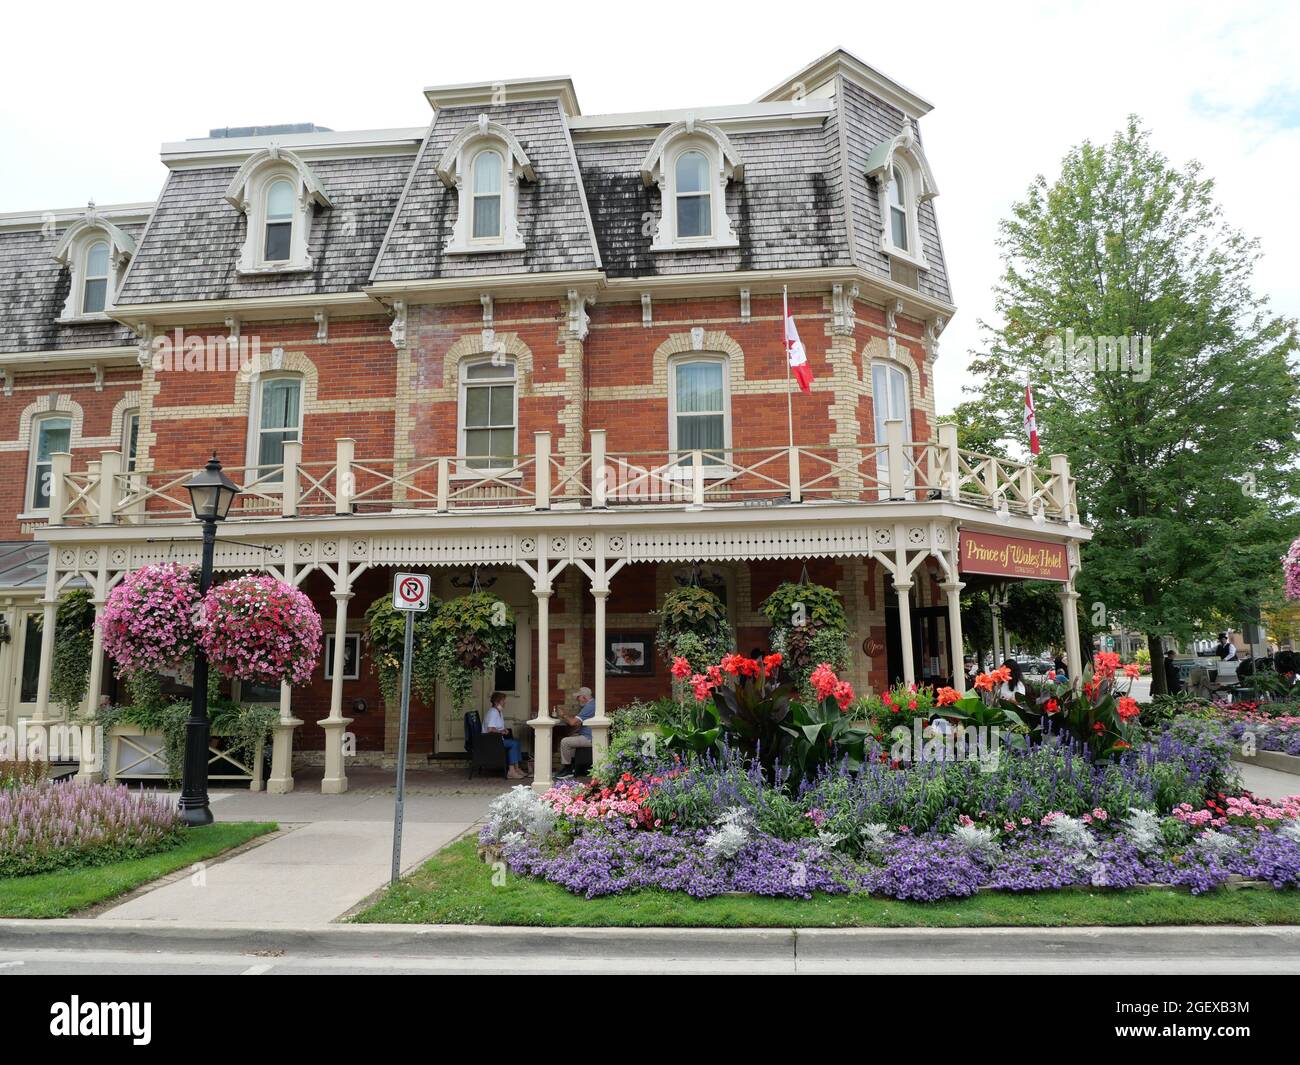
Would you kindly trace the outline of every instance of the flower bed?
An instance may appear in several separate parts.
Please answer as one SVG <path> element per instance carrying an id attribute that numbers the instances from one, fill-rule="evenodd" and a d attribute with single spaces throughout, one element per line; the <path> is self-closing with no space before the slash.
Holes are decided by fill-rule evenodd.
<path id="1" fill-rule="evenodd" d="M 896 768 L 876 750 L 852 768 L 848 757 L 804 776 L 725 747 L 721 755 L 663 752 L 637 772 L 623 753 L 615 775 L 598 773 L 591 785 L 561 785 L 536 798 L 524 787 L 495 802 L 481 837 L 517 873 L 550 881 L 588 898 L 655 887 L 700 898 L 734 891 L 792 898 L 851 893 L 915 900 L 961 897 L 979 890 L 1024 891 L 1171 884 L 1200 894 L 1238 877 L 1267 881 L 1277 888 L 1300 885 L 1300 796 L 1272 805 L 1240 791 L 1231 765 L 1233 738 L 1222 722 L 1178 720 L 1112 758 L 1096 758 L 1089 746 L 1060 735 L 1002 751 L 994 762 L 969 760 L 922 762 Z"/>
<path id="2" fill-rule="evenodd" d="M 178 812 L 170 805 L 120 785 L 83 785 L 47 782 L 0 790 L 0 877 L 27 875 L 76 866 L 100 865 L 150 854 L 178 844 L 183 831 Z"/>

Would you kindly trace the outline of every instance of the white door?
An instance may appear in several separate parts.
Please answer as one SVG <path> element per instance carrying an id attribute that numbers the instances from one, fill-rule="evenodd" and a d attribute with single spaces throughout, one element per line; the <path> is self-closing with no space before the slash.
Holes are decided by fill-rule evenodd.
<path id="1" fill-rule="evenodd" d="M 16 611 L 16 623 L 13 629 L 10 660 L 12 675 L 9 705 L 11 723 L 16 724 L 17 719 L 34 716 L 37 708 L 37 694 L 41 645 L 41 630 L 40 623 L 42 611 L 38 609 L 21 610 Z"/>

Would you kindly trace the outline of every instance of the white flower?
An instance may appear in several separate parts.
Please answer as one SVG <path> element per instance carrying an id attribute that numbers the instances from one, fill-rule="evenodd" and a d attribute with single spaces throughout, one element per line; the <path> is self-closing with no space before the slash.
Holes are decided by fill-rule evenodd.
<path id="1" fill-rule="evenodd" d="M 1000 848 L 995 836 L 993 829 L 971 825 L 959 825 L 952 833 L 957 842 L 975 857 L 989 862 L 996 855 Z"/>
<path id="2" fill-rule="evenodd" d="M 544 802 L 527 785 L 519 785 L 494 799 L 488 807 L 488 835 L 494 841 L 513 846 L 512 837 L 517 835 L 537 840 L 544 839 L 553 829 L 556 817 L 554 810 Z"/>
<path id="3" fill-rule="evenodd" d="M 738 807 L 732 807 L 723 812 L 716 822 L 718 828 L 705 840 L 704 849 L 709 858 L 714 860 L 734 858 L 750 839 L 750 819 L 747 811 Z"/>
<path id="4" fill-rule="evenodd" d="M 1052 819 L 1048 826 L 1049 832 L 1066 847 L 1089 855 L 1095 850 L 1096 844 L 1093 835 L 1082 821 L 1068 815 L 1063 814 Z"/>
<path id="5" fill-rule="evenodd" d="M 1153 811 L 1130 807 L 1129 815 L 1121 824 L 1121 830 L 1130 843 L 1141 853 L 1147 854 L 1160 850 L 1163 842 L 1160 830 L 1160 819 Z"/>

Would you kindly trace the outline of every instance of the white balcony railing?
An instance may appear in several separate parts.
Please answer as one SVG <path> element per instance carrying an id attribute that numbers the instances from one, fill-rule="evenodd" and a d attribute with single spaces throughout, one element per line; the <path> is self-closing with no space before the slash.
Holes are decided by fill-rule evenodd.
<path id="1" fill-rule="evenodd" d="M 936 441 L 905 441 L 902 421 L 887 422 L 886 440 L 811 447 L 726 448 L 716 451 L 607 451 L 605 430 L 591 431 L 589 451 L 577 454 L 553 451 L 550 432 L 535 433 L 532 454 L 495 459 L 489 469 L 468 456 L 357 458 L 352 438 L 337 439 L 334 461 L 302 462 L 302 443 L 285 443 L 283 464 L 246 471 L 230 516 L 236 520 L 355 514 L 386 514 L 672 506 L 735 507 L 821 502 L 950 501 L 1065 523 L 1078 519 L 1075 488 L 1065 456 L 1052 456 L 1050 469 L 958 449 L 955 425 L 940 424 Z M 195 471 L 123 470 L 120 452 L 106 451 L 83 472 L 72 472 L 69 453 L 53 455 L 50 526 L 188 521 L 192 512 L 184 483 Z"/>

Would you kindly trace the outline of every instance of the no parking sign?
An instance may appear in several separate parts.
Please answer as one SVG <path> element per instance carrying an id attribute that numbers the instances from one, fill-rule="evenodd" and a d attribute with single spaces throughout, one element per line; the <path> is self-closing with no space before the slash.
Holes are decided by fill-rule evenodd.
<path id="1" fill-rule="evenodd" d="M 428 612 L 431 593 L 431 577 L 425 574 L 397 573 L 395 577 L 393 599 L 393 609 L 420 612 Z"/>

